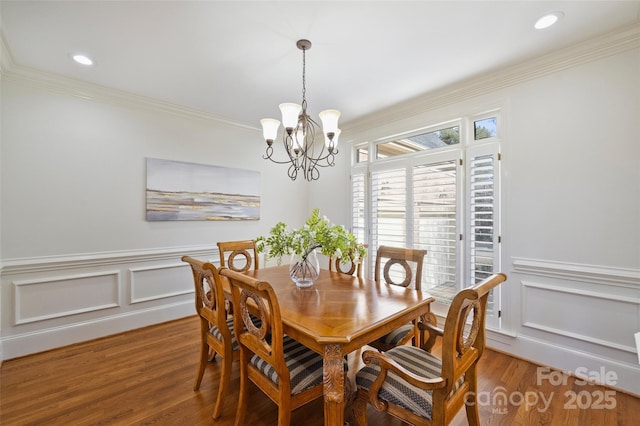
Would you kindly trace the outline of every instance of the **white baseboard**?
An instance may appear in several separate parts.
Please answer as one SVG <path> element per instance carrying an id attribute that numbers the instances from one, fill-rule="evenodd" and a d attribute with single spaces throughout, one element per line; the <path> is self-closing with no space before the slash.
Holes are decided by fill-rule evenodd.
<path id="1" fill-rule="evenodd" d="M 508 344 L 504 341 L 494 339 L 488 340 L 488 346 L 497 350 L 531 362 L 557 370 L 564 371 L 574 376 L 591 378 L 606 377 L 604 385 L 614 390 L 618 390 L 640 397 L 640 366 L 633 364 L 596 356 L 592 354 L 561 346 L 527 336 L 520 335 Z M 614 372 L 615 378 L 611 377 Z"/>
<path id="2" fill-rule="evenodd" d="M 145 309 L 137 310 L 84 322 L 69 324 L 58 327 L 38 330 L 34 332 L 8 336 L 0 340 L 1 359 L 6 360 L 98 338 L 123 332 L 188 316 L 195 315 L 193 301 L 186 301 Z"/>

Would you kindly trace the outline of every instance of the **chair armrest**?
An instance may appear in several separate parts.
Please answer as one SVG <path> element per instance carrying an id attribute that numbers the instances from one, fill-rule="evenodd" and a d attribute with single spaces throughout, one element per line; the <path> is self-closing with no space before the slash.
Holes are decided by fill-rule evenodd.
<path id="1" fill-rule="evenodd" d="M 427 378 L 411 372 L 403 367 L 387 355 L 376 351 L 366 350 L 362 355 L 363 362 L 368 365 L 373 362 L 377 363 L 381 369 L 380 373 L 370 388 L 370 395 L 377 397 L 379 391 L 386 378 L 388 371 L 392 371 L 400 377 L 412 385 L 425 390 L 431 390 L 441 388 L 446 385 L 446 381 L 443 377 L 433 378 Z"/>
<path id="2" fill-rule="evenodd" d="M 442 337 L 444 333 L 444 329 L 437 326 L 437 319 L 433 313 L 429 312 L 428 314 L 421 316 L 421 320 L 417 324 L 418 328 L 422 333 L 422 349 L 430 352 L 435 344 L 437 337 Z M 426 332 L 428 335 L 425 339 L 424 333 Z"/>
<path id="3" fill-rule="evenodd" d="M 444 333 L 444 330 L 440 327 L 435 326 L 430 323 L 426 323 L 422 321 L 418 323 L 418 327 L 420 330 L 429 332 L 431 334 L 442 337 Z"/>

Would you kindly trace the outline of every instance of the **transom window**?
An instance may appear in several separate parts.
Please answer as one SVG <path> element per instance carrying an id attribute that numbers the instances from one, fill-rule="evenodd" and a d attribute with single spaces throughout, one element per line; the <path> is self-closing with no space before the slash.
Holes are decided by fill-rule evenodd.
<path id="1" fill-rule="evenodd" d="M 413 153 L 458 144 L 460 139 L 459 130 L 459 126 L 452 126 L 454 127 L 445 128 L 404 138 L 400 138 L 385 142 L 380 143 L 376 145 L 376 159 L 380 159 L 400 155 Z"/>

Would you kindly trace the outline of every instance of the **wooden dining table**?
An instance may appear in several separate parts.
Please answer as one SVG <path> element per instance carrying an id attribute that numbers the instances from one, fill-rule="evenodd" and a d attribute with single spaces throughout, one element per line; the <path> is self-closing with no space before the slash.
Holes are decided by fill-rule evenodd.
<path id="1" fill-rule="evenodd" d="M 289 277 L 288 266 L 277 266 L 248 271 L 247 275 L 269 282 L 276 293 L 280 309 L 284 332 L 323 356 L 324 425 L 344 426 L 345 386 L 344 356 L 383 336 L 398 327 L 428 313 L 434 298 L 425 292 L 393 285 L 379 284 L 372 280 L 323 269 L 313 286 L 306 288 L 298 288 Z"/>

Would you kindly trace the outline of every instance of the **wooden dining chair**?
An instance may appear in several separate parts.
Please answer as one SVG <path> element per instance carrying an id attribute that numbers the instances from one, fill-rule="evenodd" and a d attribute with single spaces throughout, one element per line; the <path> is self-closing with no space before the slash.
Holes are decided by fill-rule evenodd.
<path id="1" fill-rule="evenodd" d="M 321 356 L 290 337 L 284 335 L 278 300 L 270 284 L 229 269 L 222 269 L 221 274 L 229 278 L 234 308 L 234 322 L 237 338 L 240 344 L 240 393 L 235 425 L 242 425 L 248 406 L 251 381 L 278 406 L 278 426 L 290 425 L 291 411 L 323 395 L 323 360 Z M 258 328 L 251 319 L 252 314 L 261 319 L 261 324 Z"/>
<path id="2" fill-rule="evenodd" d="M 369 350 L 361 355 L 366 366 L 356 374 L 357 393 L 353 409 L 358 426 L 367 425 L 367 402 L 380 411 L 385 411 L 409 424 L 448 425 L 465 404 L 468 424 L 479 425 L 477 393 L 477 365 L 485 347 L 485 321 L 487 300 L 492 289 L 506 280 L 506 275 L 499 273 L 489 277 L 474 287 L 457 292 L 449 309 L 443 330 L 432 324 L 424 324 L 420 327 L 442 337 L 442 357 L 438 358 L 423 348 L 407 345 L 396 347 L 384 353 Z"/>
<path id="3" fill-rule="evenodd" d="M 421 290 L 421 284 L 423 261 L 426 254 L 427 250 L 405 248 L 385 246 L 380 246 L 377 250 L 374 273 L 374 280 L 380 284 L 382 280 L 389 284 L 413 288 L 417 290 Z M 397 346 L 405 344 L 411 341 L 414 337 L 416 330 L 415 323 L 407 323 L 407 324 L 394 330 L 377 340 L 369 343 L 369 345 L 381 351 L 385 351 Z M 398 273 L 397 266 L 401 267 L 401 272 Z"/>
<path id="4" fill-rule="evenodd" d="M 231 378 L 231 371 L 233 359 L 239 355 L 239 346 L 233 331 L 233 318 L 227 315 L 222 280 L 223 278 L 219 276 L 217 268 L 210 263 L 201 261 L 188 256 L 183 256 L 182 260 L 191 266 L 195 288 L 195 308 L 200 320 L 200 359 L 198 372 L 194 386 L 194 392 L 199 389 L 208 360 L 213 360 L 218 353 L 222 359 L 221 371 L 217 397 L 214 407 L 212 416 L 215 420 L 220 416 Z"/>
<path id="5" fill-rule="evenodd" d="M 340 258 L 331 256 L 333 257 L 329 257 L 329 271 L 335 271 L 350 275 L 354 275 L 354 272 L 357 277 L 362 277 L 362 268 L 363 258 L 359 258 L 357 262 L 353 260 L 345 259 Z M 365 243 L 364 248 L 369 247 Z"/>
<path id="6" fill-rule="evenodd" d="M 218 242 L 217 244 L 220 257 L 220 267 L 227 267 L 232 270 L 239 272 L 245 272 L 252 269 L 258 269 L 259 265 L 259 262 L 257 250 L 254 240 L 241 240 L 237 241 L 232 241 Z M 237 264 L 240 258 L 244 258 L 241 262 L 242 267 Z"/>

